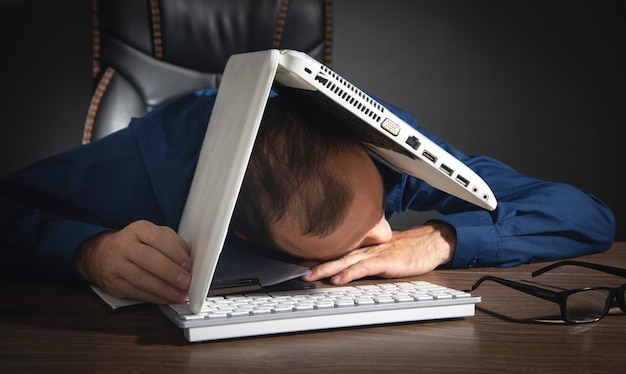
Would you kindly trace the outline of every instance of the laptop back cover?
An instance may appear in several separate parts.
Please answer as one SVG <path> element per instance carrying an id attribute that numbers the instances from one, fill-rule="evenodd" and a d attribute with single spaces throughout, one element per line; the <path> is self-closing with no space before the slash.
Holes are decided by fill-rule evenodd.
<path id="1" fill-rule="evenodd" d="M 190 245 L 193 264 L 191 285 L 189 291 L 190 309 L 198 314 L 208 293 L 227 234 L 230 221 L 269 94 L 278 64 L 279 54 L 277 49 L 232 56 L 228 61 L 216 99 L 183 213 L 178 234 Z"/>

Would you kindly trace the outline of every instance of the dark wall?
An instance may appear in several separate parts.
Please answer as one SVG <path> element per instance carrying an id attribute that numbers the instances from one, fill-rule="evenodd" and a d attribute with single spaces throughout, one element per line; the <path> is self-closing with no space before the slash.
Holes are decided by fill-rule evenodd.
<path id="1" fill-rule="evenodd" d="M 0 175 L 4 175 L 18 168 L 48 155 L 79 145 L 82 137 L 82 125 L 86 116 L 91 87 L 91 2 L 86 0 L 22 0 L 6 1 L 0 0 L 0 65 L 2 98 L 0 102 L 0 126 L 2 130 L 0 137 Z"/>
<path id="2" fill-rule="evenodd" d="M 334 69 L 364 89 L 415 114 L 423 126 L 467 153 L 492 155 L 525 173 L 545 179 L 569 183 L 594 193 L 610 205 L 618 217 L 618 240 L 626 240 L 626 200 L 621 193 L 622 166 L 621 139 L 616 133 L 626 122 L 626 28 L 626 2 L 622 0 L 430 0 L 335 0 Z M 40 158 L 79 145 L 91 87 L 91 27 L 90 2 L 85 0 L 0 1 L 1 85 L 3 93 L 0 116 L 0 176 Z"/>
<path id="3" fill-rule="evenodd" d="M 569 183 L 593 193 L 609 204 L 617 215 L 618 240 L 626 240 L 626 201 L 622 185 L 625 155 L 621 137 L 616 133 L 626 125 L 626 2 L 622 0 L 456 0 L 434 1 L 396 0 L 335 0 L 336 19 L 334 51 L 334 69 L 346 78 L 379 97 L 404 108 L 416 115 L 421 125 L 467 153 L 493 156 L 527 174 L 549 180 Z"/>

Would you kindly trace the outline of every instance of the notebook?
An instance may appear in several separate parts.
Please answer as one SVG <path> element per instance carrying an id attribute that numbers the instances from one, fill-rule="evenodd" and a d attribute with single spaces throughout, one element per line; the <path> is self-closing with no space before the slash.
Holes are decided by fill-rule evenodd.
<path id="1" fill-rule="evenodd" d="M 193 331 L 205 331 L 195 339 L 208 340 L 212 337 L 228 337 L 291 331 L 289 324 L 278 322 L 266 323 L 257 321 L 258 329 L 239 321 L 238 335 L 224 334 L 228 327 L 210 328 L 203 324 L 215 325 L 214 317 L 206 316 L 207 296 L 228 231 L 229 224 L 268 97 L 273 85 L 279 89 L 293 89 L 314 94 L 330 99 L 321 105 L 338 107 L 361 121 L 351 121 L 353 126 L 360 126 L 364 135 L 364 142 L 373 155 L 393 168 L 420 178 L 438 188 L 487 209 L 496 209 L 496 200 L 486 183 L 474 172 L 389 111 L 381 104 L 306 54 L 290 50 L 269 50 L 233 55 L 227 63 L 204 140 L 180 224 L 179 234 L 190 245 L 193 267 L 188 304 L 163 306 L 162 310 L 180 327 L 184 328 L 186 336 L 194 336 Z M 356 319 L 349 316 L 338 318 L 344 322 L 335 324 L 332 317 L 312 325 L 326 328 L 347 326 L 346 323 L 369 324 L 473 315 L 474 305 L 479 299 L 465 294 L 461 297 L 441 298 L 440 302 L 449 306 L 448 311 L 441 310 L 442 304 L 419 308 L 430 311 L 425 315 L 407 312 L 405 308 L 374 306 L 375 313 Z M 176 310 L 182 308 L 187 317 L 183 318 Z M 280 317 L 277 313 L 270 312 L 273 321 Z M 383 315 L 395 315 L 393 319 L 384 320 Z"/>

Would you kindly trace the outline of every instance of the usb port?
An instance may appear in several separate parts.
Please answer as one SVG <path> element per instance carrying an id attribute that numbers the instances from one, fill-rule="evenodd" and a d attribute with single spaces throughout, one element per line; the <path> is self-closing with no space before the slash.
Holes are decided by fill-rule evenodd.
<path id="1" fill-rule="evenodd" d="M 453 169 L 444 164 L 442 164 L 439 169 L 443 172 L 449 176 L 451 176 L 453 173 Z"/>
<path id="2" fill-rule="evenodd" d="M 469 185 L 469 181 L 460 175 L 457 175 L 457 177 L 455 179 L 457 182 L 465 187 L 467 187 Z"/>
<path id="3" fill-rule="evenodd" d="M 436 157 L 426 150 L 422 152 L 422 155 L 427 159 L 433 163 L 435 163 L 437 161 L 437 157 Z"/>

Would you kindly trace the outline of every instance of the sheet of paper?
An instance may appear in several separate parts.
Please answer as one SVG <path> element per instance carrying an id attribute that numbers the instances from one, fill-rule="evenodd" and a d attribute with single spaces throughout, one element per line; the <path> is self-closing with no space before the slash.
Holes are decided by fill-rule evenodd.
<path id="1" fill-rule="evenodd" d="M 272 286 L 301 276 L 310 273 L 310 268 L 260 255 L 255 254 L 249 251 L 227 243 L 220 256 L 215 275 L 215 279 L 219 279 L 224 281 L 248 278 L 254 278 L 258 279 L 262 287 Z"/>
<path id="2" fill-rule="evenodd" d="M 143 304 L 144 302 L 136 300 L 130 299 L 122 299 L 108 294 L 103 291 L 98 287 L 93 285 L 90 285 L 93 291 L 107 304 L 110 309 L 115 310 L 122 308 Z"/>

